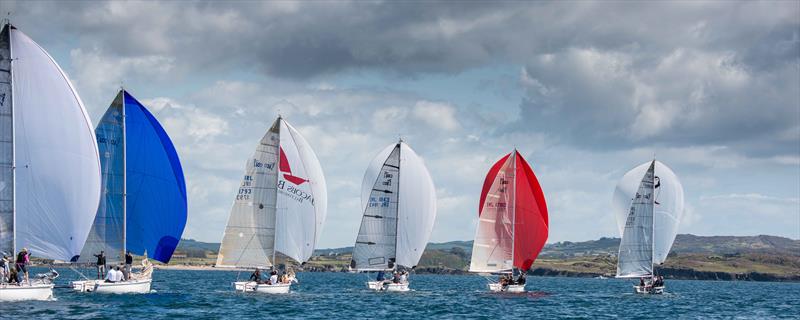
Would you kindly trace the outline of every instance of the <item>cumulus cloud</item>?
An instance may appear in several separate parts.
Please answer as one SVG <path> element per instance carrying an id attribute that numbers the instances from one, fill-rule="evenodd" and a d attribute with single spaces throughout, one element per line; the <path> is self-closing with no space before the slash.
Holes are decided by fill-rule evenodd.
<path id="1" fill-rule="evenodd" d="M 320 247 L 351 245 L 360 220 L 359 193 L 363 171 L 376 152 L 401 136 L 424 158 L 438 189 L 440 217 L 431 240 L 472 239 L 478 194 L 487 167 L 516 147 L 530 161 L 544 189 L 551 213 L 550 241 L 583 240 L 616 234 L 614 219 L 609 210 L 614 183 L 629 169 L 655 156 L 671 165 L 685 184 L 689 213 L 681 231 L 708 234 L 770 233 L 797 237 L 797 226 L 782 221 L 796 217 L 800 203 L 773 199 L 798 199 L 800 172 L 800 4 L 796 2 L 694 2 L 688 3 L 564 2 L 440 2 L 416 3 L 381 1 L 323 2 L 156 2 L 2 2 L 13 13 L 12 21 L 52 53 L 73 79 L 95 120 L 105 110 L 121 82 L 153 111 L 172 136 L 184 164 L 190 195 L 190 220 L 185 236 L 218 242 L 244 162 L 279 113 L 300 130 L 319 155 L 329 186 L 329 214 Z M 485 72 L 506 67 L 510 74 Z"/>

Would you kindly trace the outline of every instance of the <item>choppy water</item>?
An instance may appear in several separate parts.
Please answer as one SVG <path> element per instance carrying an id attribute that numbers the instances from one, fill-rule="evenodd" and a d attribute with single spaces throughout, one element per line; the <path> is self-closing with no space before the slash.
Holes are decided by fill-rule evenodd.
<path id="1" fill-rule="evenodd" d="M 73 293 L 70 289 L 55 289 L 55 301 L 10 303 L 0 306 L 0 319 L 10 314 L 33 318 L 79 319 L 96 318 L 112 319 L 131 318 L 270 318 L 274 317 L 339 319 L 356 318 L 547 318 L 796 318 L 800 317 L 800 283 L 685 281 L 667 281 L 668 294 L 661 296 L 633 295 L 630 281 L 571 278 L 529 277 L 527 294 L 490 294 L 486 292 L 486 280 L 480 276 L 412 275 L 411 292 L 401 293 L 373 292 L 365 288 L 366 275 L 337 273 L 298 273 L 300 284 L 293 286 L 293 293 L 286 295 L 268 295 L 235 293 L 229 284 L 237 278 L 237 272 L 156 270 L 153 285 L 154 293 L 143 295 L 110 295 Z M 61 270 L 62 275 L 57 282 L 63 286 L 77 276 L 70 270 Z"/>

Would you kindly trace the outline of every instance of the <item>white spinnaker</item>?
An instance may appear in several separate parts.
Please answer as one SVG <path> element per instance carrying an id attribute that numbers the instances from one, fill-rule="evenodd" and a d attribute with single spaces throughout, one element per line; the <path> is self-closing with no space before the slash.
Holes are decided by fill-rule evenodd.
<path id="1" fill-rule="evenodd" d="M 656 181 L 654 218 L 654 240 L 653 263 L 660 264 L 665 261 L 677 234 L 679 224 L 684 212 L 684 193 L 683 188 L 678 178 L 670 168 L 656 159 L 655 164 L 655 173 Z M 649 161 L 636 167 L 625 174 L 616 187 L 612 201 L 612 209 L 615 215 L 619 232 L 622 237 L 630 205 L 642 178 L 647 171 L 651 162 Z"/>
<path id="2" fill-rule="evenodd" d="M 223 237 L 216 263 L 217 267 L 233 267 L 264 268 L 272 266 L 272 258 L 275 246 L 277 186 L 279 129 L 277 120 L 260 141 L 254 154 L 247 162 L 243 179 L 237 193 Z"/>
<path id="3" fill-rule="evenodd" d="M 405 143 L 401 141 L 400 160 L 400 175 L 398 204 L 397 249 L 396 255 L 397 264 L 408 267 L 413 267 L 417 265 L 430 237 L 433 228 L 437 209 L 436 200 L 436 191 L 432 180 L 423 160 Z"/>
<path id="4" fill-rule="evenodd" d="M 653 272 L 653 214 L 654 176 L 652 163 L 641 180 L 638 188 L 631 202 L 619 248 L 617 271 L 617 277 L 626 278 L 651 276 Z"/>
<path id="5" fill-rule="evenodd" d="M 287 163 L 281 163 L 281 168 L 290 169 L 290 172 L 282 170 L 279 175 L 277 209 L 277 230 L 275 246 L 276 250 L 300 263 L 307 261 L 312 255 L 321 234 L 327 211 L 327 192 L 326 183 L 320 163 L 310 146 L 298 131 L 285 120 L 281 120 L 280 137 L 280 145 L 284 153 Z"/>
<path id="6" fill-rule="evenodd" d="M 77 93 L 64 73 L 48 53 L 19 30 L 11 29 L 11 38 L 13 96 L 15 109 L 16 211 L 16 248 L 27 247 L 34 256 L 67 261 L 80 253 L 91 227 L 99 202 L 101 187 L 101 175 L 98 149 L 91 121 Z"/>
<path id="7" fill-rule="evenodd" d="M 489 273 L 508 271 L 513 270 L 513 234 L 514 224 L 513 209 L 516 183 L 514 181 L 515 168 L 514 164 L 516 153 L 507 159 L 498 172 L 489 190 L 480 216 L 473 247 L 469 271 Z"/>

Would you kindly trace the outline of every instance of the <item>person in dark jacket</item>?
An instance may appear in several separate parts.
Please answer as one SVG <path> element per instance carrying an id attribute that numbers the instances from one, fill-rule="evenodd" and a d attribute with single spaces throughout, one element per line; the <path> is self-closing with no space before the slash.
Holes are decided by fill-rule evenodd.
<path id="1" fill-rule="evenodd" d="M 131 252 L 127 251 L 125 256 L 124 275 L 126 281 L 130 279 L 131 269 L 133 261 L 133 256 Z"/>
<path id="2" fill-rule="evenodd" d="M 259 284 L 263 283 L 261 276 L 260 270 L 258 269 L 256 269 L 250 276 L 249 281 L 254 281 Z"/>
<path id="3" fill-rule="evenodd" d="M 23 248 L 17 255 L 16 265 L 16 269 L 18 273 L 22 273 L 24 276 L 24 280 L 29 283 L 29 276 L 27 268 L 27 265 L 30 261 L 30 256 L 27 248 Z"/>
<path id="4" fill-rule="evenodd" d="M 517 282 L 518 285 L 525 285 L 526 281 L 525 273 L 520 273 L 520 274 L 516 282 Z"/>
<path id="5" fill-rule="evenodd" d="M 93 255 L 97 258 L 96 262 L 97 268 L 97 275 L 98 279 L 102 280 L 105 278 L 106 268 L 106 256 L 104 255 L 104 251 L 102 251 L 98 254 Z"/>

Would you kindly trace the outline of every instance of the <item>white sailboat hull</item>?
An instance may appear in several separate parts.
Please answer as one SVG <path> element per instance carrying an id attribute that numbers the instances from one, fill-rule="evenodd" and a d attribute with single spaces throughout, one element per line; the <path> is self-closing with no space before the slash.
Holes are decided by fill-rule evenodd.
<path id="1" fill-rule="evenodd" d="M 140 280 L 134 280 L 111 283 L 99 280 L 92 280 L 74 281 L 72 282 L 73 290 L 80 292 L 91 292 L 117 294 L 142 294 L 149 293 L 151 290 L 152 279 L 142 279 Z"/>
<path id="2" fill-rule="evenodd" d="M 35 300 L 52 300 L 54 284 L 37 284 L 17 286 L 12 284 L 4 284 L 0 286 L 0 302 L 22 301 Z"/>
<path id="3" fill-rule="evenodd" d="M 488 287 L 491 292 L 497 292 L 520 293 L 524 293 L 525 291 L 525 285 L 508 285 L 504 287 L 502 284 L 498 283 L 490 283 L 489 282 Z"/>
<path id="4" fill-rule="evenodd" d="M 290 292 L 291 283 L 270 285 L 271 284 L 259 284 L 250 280 L 245 282 L 234 282 L 233 284 L 236 291 L 245 292 L 250 292 L 272 294 L 285 294 Z"/>
<path id="5" fill-rule="evenodd" d="M 663 294 L 664 290 L 664 286 L 653 287 L 651 286 L 640 286 L 636 285 L 638 286 L 633 286 L 637 294 Z"/>
<path id="6" fill-rule="evenodd" d="M 380 281 L 368 281 L 366 286 L 370 289 L 377 291 L 401 292 L 405 292 L 410 290 L 409 287 L 409 283 L 387 283 Z"/>

